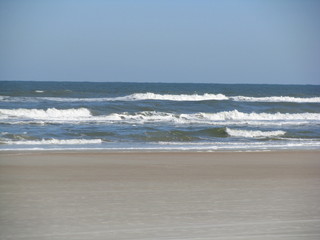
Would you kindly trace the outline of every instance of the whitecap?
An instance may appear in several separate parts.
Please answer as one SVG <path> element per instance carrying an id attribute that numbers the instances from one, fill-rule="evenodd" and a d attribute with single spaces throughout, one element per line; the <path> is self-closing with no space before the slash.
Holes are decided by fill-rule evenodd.
<path id="1" fill-rule="evenodd" d="M 230 97 L 230 98 L 235 101 L 248 102 L 283 102 L 302 103 L 320 103 L 320 97 L 303 98 L 299 97 L 281 96 L 262 97 L 257 97 L 239 96 Z"/>
<path id="2" fill-rule="evenodd" d="M 124 96 L 116 97 L 85 98 L 72 98 L 50 97 L 20 97 L 0 96 L 0 101 L 11 102 L 17 102 L 26 101 L 30 102 L 41 101 L 69 102 L 87 102 L 128 101 L 143 101 L 147 100 L 168 101 L 223 101 L 227 100 L 241 102 L 281 102 L 304 103 L 320 103 L 320 97 L 309 97 L 304 98 L 300 97 L 282 96 L 259 97 L 243 96 L 227 96 L 221 93 L 215 94 L 210 93 L 198 94 L 160 94 L 149 92 L 145 93 L 136 93 Z M 39 90 L 34 91 L 38 93 L 42 93 L 45 91 Z"/>
<path id="3" fill-rule="evenodd" d="M 71 123 L 75 124 L 80 123 L 89 123 L 112 124 L 116 123 L 123 124 L 140 124 L 151 123 L 186 124 L 197 124 L 220 125 L 279 125 L 295 125 L 316 124 L 320 124 L 320 113 L 254 113 L 256 112 L 249 113 L 239 112 L 238 110 L 218 112 L 216 113 L 204 113 L 178 114 L 165 112 L 149 111 L 138 112 L 133 114 L 125 112 L 121 113 L 114 113 L 106 115 L 93 116 L 88 108 L 68 109 L 60 109 L 50 108 L 46 110 L 42 109 L 0 109 L 0 118 L 2 123 L 11 124 L 29 124 L 33 123 L 37 124 L 52 123 Z"/>
<path id="4" fill-rule="evenodd" d="M 287 132 L 279 130 L 275 131 L 269 131 L 251 130 L 243 130 L 226 128 L 226 130 L 227 134 L 233 137 L 237 137 L 254 138 L 259 138 L 272 137 L 281 136 L 285 134 Z"/>
<path id="5" fill-rule="evenodd" d="M 149 92 L 147 93 L 137 93 L 123 97 L 118 97 L 114 99 L 117 100 L 158 100 L 179 101 L 195 101 L 216 100 L 228 100 L 229 98 L 223 94 L 212 94 L 206 93 L 202 95 L 194 94 L 189 95 L 187 94 L 174 95 L 170 94 L 158 94 Z"/>
<path id="6" fill-rule="evenodd" d="M 63 109 L 49 108 L 45 110 L 43 109 L 26 109 L 21 108 L 17 109 L 0 109 L 0 117 L 3 118 L 17 118 L 38 119 L 62 119 L 60 120 L 67 119 L 76 119 L 86 117 L 90 117 L 91 115 L 90 111 L 89 110 L 85 108 L 71 109 Z"/>

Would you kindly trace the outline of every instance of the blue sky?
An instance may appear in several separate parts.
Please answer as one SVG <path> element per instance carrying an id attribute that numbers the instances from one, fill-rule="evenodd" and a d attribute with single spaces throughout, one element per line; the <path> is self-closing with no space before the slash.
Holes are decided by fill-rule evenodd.
<path id="1" fill-rule="evenodd" d="M 146 82 L 180 82 L 239 83 L 277 83 L 300 84 L 320 84 L 320 1 L 315 0 L 176 0 L 49 0 L 0 0 L 0 80 L 72 81 L 123 81 Z"/>

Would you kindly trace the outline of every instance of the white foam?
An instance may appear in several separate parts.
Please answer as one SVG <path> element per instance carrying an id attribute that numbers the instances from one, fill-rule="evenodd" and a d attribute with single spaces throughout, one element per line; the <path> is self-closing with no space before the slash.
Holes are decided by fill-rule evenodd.
<path id="1" fill-rule="evenodd" d="M 232 111 L 225 111 L 217 113 L 201 113 L 197 116 L 202 117 L 206 119 L 213 120 L 235 120 L 239 121 L 248 120 L 264 120 L 262 121 L 270 120 L 274 121 L 287 120 L 315 120 L 319 121 L 320 119 L 320 114 L 318 113 L 292 113 L 294 114 L 286 113 L 257 113 L 253 112 L 251 113 L 247 113 L 239 112 L 238 110 L 234 110 Z"/>
<path id="2" fill-rule="evenodd" d="M 101 144 L 103 140 L 99 139 L 61 139 L 63 140 L 57 139 L 43 139 L 41 140 L 36 140 L 16 141 L 7 141 L 3 142 L 6 144 L 15 145 L 53 145 L 51 144 L 58 145 L 66 145 L 93 144 Z"/>
<path id="3" fill-rule="evenodd" d="M 320 97 L 302 98 L 298 97 L 282 96 L 260 97 L 235 96 L 227 96 L 223 94 L 216 94 L 206 93 L 202 95 L 194 94 L 189 95 L 187 94 L 176 95 L 166 94 L 158 94 L 147 92 L 149 93 L 137 93 L 123 97 L 114 98 L 113 100 L 125 100 L 129 101 L 140 100 L 158 100 L 181 101 L 197 101 L 220 100 L 230 100 L 237 101 L 260 102 L 284 102 L 307 103 L 320 103 Z"/>
<path id="4" fill-rule="evenodd" d="M 311 141 L 305 140 L 290 142 L 292 141 L 280 141 L 246 142 L 198 142 L 192 143 L 170 142 L 164 142 L 143 144 L 137 143 L 120 143 L 117 142 L 105 144 L 94 144 L 90 145 L 90 143 L 68 145 L 47 143 L 49 144 L 34 144 L 29 141 L 32 144 L 0 145 L 0 151 L 21 150 L 51 150 L 55 151 L 60 150 L 89 150 L 89 149 L 113 151 L 170 151 L 239 151 L 250 151 L 254 150 L 259 151 L 269 150 L 298 149 L 319 149 L 320 141 Z"/>
<path id="5" fill-rule="evenodd" d="M 318 149 L 320 145 L 320 141 L 312 141 L 304 140 L 296 142 L 291 142 L 291 138 L 289 141 L 277 141 L 249 142 L 206 142 L 192 143 L 170 142 L 159 142 L 158 144 L 168 149 L 173 149 L 198 150 L 202 151 L 211 150 L 219 150 L 236 151 L 243 150 L 248 151 L 255 150 L 259 151 L 263 150 L 292 149 L 296 150 L 299 149 Z"/>
<path id="6" fill-rule="evenodd" d="M 101 102 L 112 101 L 116 101 L 116 98 L 69 98 L 51 97 L 39 97 L 36 99 L 49 101 L 64 102 Z"/>
<path id="7" fill-rule="evenodd" d="M 180 101 L 194 101 L 215 100 L 228 100 L 229 98 L 222 94 L 212 94 L 206 93 L 202 95 L 194 94 L 190 95 L 186 94 L 175 95 L 169 94 L 158 94 L 147 92 L 149 93 L 137 93 L 123 97 L 119 97 L 114 99 L 121 100 L 159 100 Z"/>
<path id="8" fill-rule="evenodd" d="M 63 120 L 84 118 L 87 118 L 91 116 L 91 114 L 89 110 L 85 108 L 71 109 L 63 109 L 49 108 L 45 110 L 41 109 L 25 109 L 19 108 L 21 109 L 0 109 L 0 117 L 3 118 L 17 118 L 38 119 L 49 119 L 47 120 L 53 119 L 58 120 L 56 119 Z"/>
<path id="9" fill-rule="evenodd" d="M 280 136 L 285 134 L 287 132 L 279 130 L 277 131 L 263 131 L 255 130 L 257 131 L 249 130 L 241 130 L 226 128 L 226 131 L 228 135 L 235 137 L 255 138 L 259 138 Z"/>
<path id="10" fill-rule="evenodd" d="M 261 97 L 254 97 L 240 96 L 236 96 L 234 97 L 230 97 L 231 99 L 235 101 L 250 102 L 284 102 L 303 103 L 320 103 L 320 97 L 302 98 L 298 97 L 282 96 Z"/>
<path id="11" fill-rule="evenodd" d="M 119 97 L 111 97 L 89 98 L 72 98 L 50 97 L 20 97 L 0 96 L 0 101 L 9 102 L 15 102 L 26 101 L 30 102 L 43 101 L 70 102 L 94 102 L 117 101 L 136 101 L 151 100 L 174 101 L 207 101 L 216 100 L 214 101 L 227 100 L 245 102 L 282 102 L 305 103 L 320 103 L 320 97 L 313 97 L 307 98 L 284 96 L 256 97 L 244 96 L 227 96 L 223 94 L 214 94 L 210 93 L 200 94 L 160 94 L 149 92 L 145 93 L 135 93 L 130 95 Z M 40 90 L 36 90 L 35 93 L 43 93 L 44 91 Z"/>
<path id="12" fill-rule="evenodd" d="M 114 114 L 107 116 L 102 116 L 96 119 L 103 121 L 125 122 L 138 124 L 160 122 L 167 122 L 177 124 L 198 124 L 221 125 L 233 125 L 231 124 L 246 125 L 254 124 L 257 125 L 300 125 L 314 123 L 319 124 L 320 120 L 320 114 L 314 113 L 299 113 L 293 114 L 285 113 L 245 113 L 235 110 L 233 111 L 227 111 L 215 113 L 206 113 L 184 114 L 178 114 L 158 112 L 142 112 L 135 114 L 121 113 L 123 114 Z"/>
<path id="13" fill-rule="evenodd" d="M 134 114 L 126 113 L 115 113 L 108 115 L 92 116 L 89 110 L 85 108 L 73 109 L 60 109 L 50 108 L 46 110 L 38 109 L 0 109 L 0 119 L 7 124 L 25 124 L 34 123 L 38 124 L 55 123 L 91 123 L 110 124 L 117 123 L 134 124 L 157 123 L 188 124 L 228 125 L 275 125 L 279 126 L 284 125 L 295 125 L 316 124 L 320 124 L 320 113 L 297 113 L 293 114 L 285 113 L 244 113 L 236 110 L 213 113 L 178 114 L 162 112 L 150 111 L 139 112 Z"/>
<path id="14" fill-rule="evenodd" d="M 202 95 L 194 94 L 190 95 L 186 94 L 177 95 L 167 94 L 159 94 L 147 92 L 148 93 L 135 93 L 130 95 L 119 97 L 110 98 L 106 97 L 98 98 L 60 98 L 48 97 L 38 98 L 40 99 L 53 101 L 74 102 L 80 102 L 84 101 L 88 102 L 119 101 L 132 101 L 155 100 L 178 101 L 195 101 L 218 100 L 228 100 L 229 98 L 222 94 L 210 94 L 206 93 Z"/>

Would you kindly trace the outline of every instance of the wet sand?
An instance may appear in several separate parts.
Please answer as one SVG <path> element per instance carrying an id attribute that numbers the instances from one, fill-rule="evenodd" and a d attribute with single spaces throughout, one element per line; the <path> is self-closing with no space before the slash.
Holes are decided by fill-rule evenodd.
<path id="1" fill-rule="evenodd" d="M 0 239 L 49 240 L 132 239 L 194 239 L 257 240 L 262 239 L 293 240 L 320 239 L 320 151 L 309 151 L 234 153 L 120 153 L 91 152 L 0 152 Z"/>

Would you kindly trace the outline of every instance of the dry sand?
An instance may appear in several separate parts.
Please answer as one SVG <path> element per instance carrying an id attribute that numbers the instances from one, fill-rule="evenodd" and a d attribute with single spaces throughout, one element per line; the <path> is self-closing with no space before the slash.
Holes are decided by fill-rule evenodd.
<path id="1" fill-rule="evenodd" d="M 320 239 L 320 162 L 319 151 L 292 152 L 234 153 L 116 153 L 94 152 L 0 152 L 0 239 L 46 240 L 51 239 L 85 240 L 96 239 L 198 239 L 253 240 L 288 239 L 293 240 Z"/>

